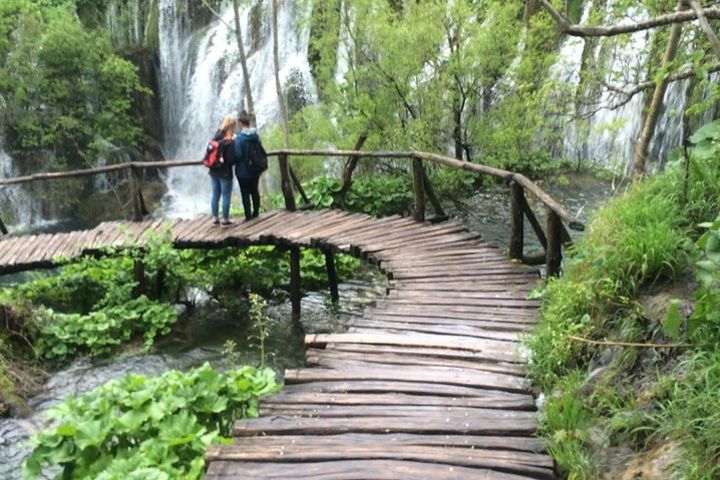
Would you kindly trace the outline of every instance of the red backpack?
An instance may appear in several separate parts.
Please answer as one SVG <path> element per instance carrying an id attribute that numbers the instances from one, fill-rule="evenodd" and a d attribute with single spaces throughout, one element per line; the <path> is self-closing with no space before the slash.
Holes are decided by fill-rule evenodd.
<path id="1" fill-rule="evenodd" d="M 202 161 L 202 165 L 211 169 L 218 168 L 216 164 L 218 157 L 220 142 L 215 140 L 211 140 L 207 145 L 205 155 Z"/>

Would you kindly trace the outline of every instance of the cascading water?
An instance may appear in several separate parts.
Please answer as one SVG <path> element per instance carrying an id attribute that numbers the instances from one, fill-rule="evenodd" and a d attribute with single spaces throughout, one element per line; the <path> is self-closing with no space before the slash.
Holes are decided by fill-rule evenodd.
<path id="1" fill-rule="evenodd" d="M 571 83 L 576 100 L 574 111 L 575 120 L 568 124 L 563 138 L 562 155 L 567 159 L 577 163 L 588 161 L 627 171 L 631 168 L 635 141 L 641 126 L 643 115 L 643 96 L 638 94 L 623 103 L 618 101 L 618 94 L 604 87 L 599 92 L 583 92 L 580 72 L 584 55 L 590 56 L 594 63 L 605 66 L 604 81 L 611 84 L 621 79 L 623 83 L 631 85 L 643 80 L 644 68 L 647 58 L 646 48 L 649 43 L 649 35 L 645 32 L 637 32 L 628 36 L 626 43 L 603 39 L 593 47 L 581 39 L 570 37 L 563 44 L 557 64 L 552 71 L 563 72 L 558 78 Z M 647 16 L 646 12 L 636 10 L 627 13 L 632 19 L 641 20 Z M 581 23 L 585 23 L 593 6 L 590 1 L 584 8 Z"/>
<path id="2" fill-rule="evenodd" d="M 22 229 L 26 228 L 31 225 L 47 223 L 43 218 L 40 203 L 33 201 L 33 196 L 20 185 L 10 186 L 0 187 L 0 217 L 7 226 L 14 226 L 13 230 Z M 4 139 L 0 135 L 0 178 L 11 178 L 19 175 L 13 164 L 13 158 L 5 151 Z"/>
<path id="3" fill-rule="evenodd" d="M 222 20 L 216 19 L 202 31 L 192 32 L 185 12 L 176 0 L 161 0 L 159 38 L 161 91 L 165 129 L 164 155 L 169 159 L 201 159 L 207 142 L 226 114 L 236 115 L 244 100 L 244 87 L 238 49 L 234 33 L 229 26 L 234 25 L 234 16 L 231 3 L 224 5 L 220 12 Z M 272 40 L 268 28 L 259 28 L 250 21 L 252 8 L 260 8 L 262 23 L 269 25 L 270 6 L 268 1 L 255 6 L 242 6 L 240 15 L 258 126 L 261 127 L 279 121 L 279 113 L 274 81 Z M 308 99 L 314 100 L 314 88 L 307 56 L 309 29 L 299 29 L 298 24 L 303 21 L 305 14 L 297 10 L 295 2 L 285 1 L 278 12 L 280 78 L 284 86 L 291 77 L 296 84 L 299 78 Z M 164 201 L 165 215 L 172 217 L 192 216 L 208 210 L 207 204 L 210 194 L 210 183 L 199 166 L 195 168 L 170 169 L 166 178 L 168 193 Z M 251 42 L 253 28 L 261 33 L 259 41 Z M 253 42 L 257 48 L 252 50 Z"/>

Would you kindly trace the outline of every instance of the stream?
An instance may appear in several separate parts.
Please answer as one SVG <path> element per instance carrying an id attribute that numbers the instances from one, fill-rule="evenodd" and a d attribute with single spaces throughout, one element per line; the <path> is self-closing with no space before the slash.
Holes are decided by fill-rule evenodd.
<path id="1" fill-rule="evenodd" d="M 79 395 L 127 373 L 155 376 L 172 369 L 185 370 L 210 362 L 216 369 L 224 370 L 233 367 L 222 351 L 227 340 L 234 340 L 240 355 L 240 364 L 259 364 L 259 352 L 247 340 L 255 332 L 247 316 L 236 317 L 212 301 L 198 306 L 190 313 L 182 313 L 172 333 L 157 340 L 149 353 L 144 353 L 133 346 L 109 358 L 81 358 L 54 372 L 45 385 L 42 393 L 30 399 L 27 403 L 33 414 L 25 418 L 0 418 L 0 480 L 19 480 L 21 476 L 21 464 L 31 450 L 28 444 L 30 437 L 45 426 L 43 412 L 69 395 Z M 291 322 L 291 304 L 282 291 L 276 297 L 269 300 L 265 312 L 269 319 L 269 334 L 264 346 L 269 354 L 267 364 L 280 374 L 289 368 L 297 368 L 304 365 L 303 333 L 316 333 L 342 331 L 351 319 L 361 315 L 365 307 L 384 294 L 387 286 L 387 279 L 374 268 L 363 266 L 355 278 L 339 285 L 340 300 L 337 306 L 333 306 L 328 292 L 308 291 L 302 299 L 301 328 Z M 16 281 L 21 281 L 25 276 L 14 276 Z"/>
<path id="2" fill-rule="evenodd" d="M 137 346 L 131 346 L 109 358 L 81 358 L 54 372 L 45 385 L 42 393 L 28 400 L 28 405 L 33 413 L 25 418 L 0 418 L 0 480 L 20 480 L 20 465 L 30 451 L 27 440 L 46 424 L 43 412 L 69 395 L 79 395 L 126 373 L 158 375 L 172 369 L 186 370 L 210 362 L 220 370 L 232 367 L 222 351 L 227 340 L 236 342 L 241 364 L 256 364 L 260 361 L 257 351 L 246 339 L 255 333 L 247 316 L 234 316 L 213 301 L 198 305 L 191 313 L 182 312 L 173 333 L 156 341 L 152 349 L 146 353 L 139 351 Z M 388 280 L 373 267 L 363 266 L 354 279 L 339 285 L 340 303 L 334 307 L 327 292 L 307 292 L 302 300 L 301 328 L 291 322 L 291 307 L 286 293 L 278 292 L 268 303 L 265 311 L 270 320 L 266 349 L 270 354 L 268 365 L 281 374 L 286 368 L 297 368 L 304 365 L 303 333 L 341 332 L 350 320 L 362 315 L 363 309 L 385 293 Z M 446 201 L 443 206 L 451 216 L 466 223 L 471 230 L 481 232 L 485 239 L 499 244 L 501 249 L 506 250 L 509 237 L 507 222 L 509 207 L 507 188 L 501 185 L 484 186 L 471 197 L 457 201 Z M 572 174 L 562 180 L 540 185 L 571 213 L 587 224 L 594 211 L 613 194 L 612 184 L 590 175 Z M 540 246 L 526 221 L 526 253 L 540 252 Z M 32 278 L 32 273 L 0 277 L 0 288 Z M 530 203 L 540 221 L 544 222 L 543 209 L 529 198 Z M 570 232 L 576 239 L 580 232 Z"/>

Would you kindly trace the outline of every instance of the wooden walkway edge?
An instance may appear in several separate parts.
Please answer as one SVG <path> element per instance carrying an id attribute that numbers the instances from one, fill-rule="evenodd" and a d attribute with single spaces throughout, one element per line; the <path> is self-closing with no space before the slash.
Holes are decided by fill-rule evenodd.
<path id="1" fill-rule="evenodd" d="M 526 297 L 539 277 L 537 271 L 508 261 L 502 253 L 454 221 L 431 225 L 397 217 L 379 219 L 337 211 L 298 212 L 276 211 L 226 229 L 212 225 L 209 216 L 191 220 L 128 222 L 108 222 L 84 232 L 1 238 L 0 243 L 0 274 L 53 265 L 58 259 L 94 253 L 108 247 L 142 245 L 154 234 L 168 232 L 177 248 L 212 248 L 261 244 L 308 247 L 353 254 L 377 264 L 391 279 L 388 295 L 352 324 L 348 332 L 306 336 L 308 368 L 286 371 L 283 391 L 261 401 L 261 418 L 237 421 L 232 445 L 210 447 L 206 457 L 207 479 L 502 479 L 554 479 L 553 463 L 542 441 L 536 438 L 535 406 L 528 381 L 524 377 L 519 337 L 535 322 L 537 302 Z"/>

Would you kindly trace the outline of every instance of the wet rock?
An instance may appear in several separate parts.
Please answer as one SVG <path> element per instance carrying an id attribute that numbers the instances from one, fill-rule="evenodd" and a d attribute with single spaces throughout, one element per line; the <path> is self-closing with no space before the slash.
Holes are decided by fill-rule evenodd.
<path id="1" fill-rule="evenodd" d="M 680 476 L 672 472 L 680 459 L 682 454 L 680 446 L 672 441 L 660 445 L 647 452 L 636 454 L 628 453 L 629 449 L 620 447 L 607 449 L 604 454 L 606 463 L 602 463 L 606 468 L 601 476 L 601 480 L 679 480 Z"/>
<path id="2" fill-rule="evenodd" d="M 679 313 L 686 318 L 690 316 L 694 309 L 693 296 L 693 292 L 697 286 L 696 281 L 689 279 L 680 280 L 674 284 L 665 286 L 660 289 L 641 293 L 639 298 L 639 302 L 643 310 L 643 316 L 649 321 L 650 327 L 658 327 L 667 313 L 671 300 L 680 300 Z"/>

